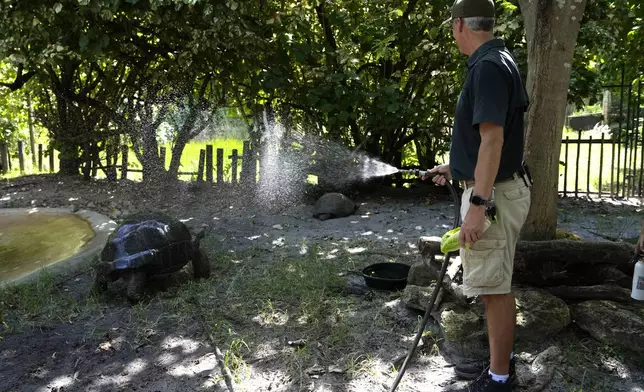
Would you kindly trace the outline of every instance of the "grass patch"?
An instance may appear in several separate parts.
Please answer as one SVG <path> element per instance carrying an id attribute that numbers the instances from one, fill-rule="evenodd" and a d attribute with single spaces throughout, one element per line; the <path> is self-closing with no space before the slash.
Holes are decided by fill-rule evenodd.
<path id="1" fill-rule="evenodd" d="M 640 369 L 644 366 L 644 355 L 624 350 L 586 338 L 579 339 L 565 334 L 561 347 L 563 356 L 562 366 L 559 370 L 568 391 L 598 391 L 603 392 L 614 391 L 617 381 L 615 372 L 618 367 L 625 366 L 632 366 L 633 370 Z"/>
<path id="2" fill-rule="evenodd" d="M 352 243 L 325 243 L 323 247 L 311 245 L 306 256 L 289 256 L 280 251 L 254 250 L 233 253 L 212 251 L 214 245 L 206 239 L 203 244 L 214 268 L 211 279 L 195 282 L 184 269 L 176 278 L 179 282 L 158 291 L 150 282 L 143 301 L 133 306 L 128 305 L 123 295 L 110 293 L 97 297 L 85 292 L 70 293 L 50 279 L 43 278 L 34 284 L 8 289 L 0 293 L 0 335 L 15 333 L 29 326 L 64 325 L 64 331 L 87 331 L 83 336 L 108 344 L 113 329 L 118 329 L 118 336 L 131 351 L 141 346 L 154 346 L 167 336 L 176 333 L 213 343 L 222 351 L 224 362 L 238 384 L 257 377 L 254 367 L 260 361 L 274 371 L 284 372 L 283 382 L 305 388 L 311 375 L 333 372 L 346 379 L 373 377 L 381 355 L 390 355 L 393 347 L 398 349 L 403 337 L 391 339 L 401 331 L 400 318 L 385 303 L 399 297 L 400 293 L 373 293 L 368 299 L 346 294 L 343 272 L 359 269 L 381 256 L 352 254 L 346 250 L 358 246 Z M 403 327 L 405 334 L 412 333 L 408 327 Z M 375 246 L 361 242 L 362 247 Z"/>
<path id="3" fill-rule="evenodd" d="M 369 374 L 375 363 L 366 340 L 374 339 L 373 331 L 386 331 L 390 334 L 394 325 L 393 318 L 379 309 L 374 312 L 373 308 L 382 306 L 382 302 L 373 300 L 369 304 L 354 296 L 345 296 L 342 291 L 346 284 L 340 273 L 368 262 L 342 256 L 332 259 L 326 258 L 327 252 L 313 245 L 306 257 L 288 257 L 278 252 L 258 253 L 254 251 L 224 255 L 232 264 L 216 285 L 211 282 L 189 282 L 165 305 L 166 313 L 178 324 L 197 318 L 202 319 L 206 329 L 225 353 L 234 377 L 239 381 L 251 376 L 251 363 L 262 357 L 273 357 L 295 385 L 304 381 L 306 373 L 321 367 L 325 369 L 331 367 L 351 377 Z M 398 294 L 376 294 L 383 302 Z M 301 341 L 305 343 L 289 345 L 286 341 Z"/>
<path id="4" fill-rule="evenodd" d="M 17 333 L 30 328 L 51 326 L 62 323 L 72 323 L 89 311 L 98 309 L 97 297 L 89 294 L 84 300 L 80 300 L 57 284 L 56 277 L 50 274 L 45 269 L 40 272 L 39 277 L 31 282 L 17 286 L 10 286 L 0 290 L 0 337 L 4 334 Z"/>

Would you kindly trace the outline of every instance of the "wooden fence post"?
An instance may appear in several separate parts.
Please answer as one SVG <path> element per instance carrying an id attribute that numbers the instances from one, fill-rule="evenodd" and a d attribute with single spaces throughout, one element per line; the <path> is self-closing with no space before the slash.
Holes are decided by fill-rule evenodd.
<path id="1" fill-rule="evenodd" d="M 575 188 L 574 193 L 576 198 L 578 197 L 579 177 L 579 159 L 580 153 L 581 135 L 581 131 L 578 131 L 578 137 L 576 142 L 577 146 L 576 164 L 575 169 Z"/>
<path id="2" fill-rule="evenodd" d="M 22 141 L 18 141 L 18 152 L 19 164 L 20 172 L 23 173 L 25 172 L 25 166 L 24 147 L 24 142 Z"/>
<path id="3" fill-rule="evenodd" d="M 53 147 L 51 146 L 49 146 L 49 171 L 53 173 L 55 169 L 54 166 L 54 153 L 55 151 Z"/>
<path id="4" fill-rule="evenodd" d="M 4 142 L 0 142 L 0 167 L 1 171 L 3 174 L 8 172 L 9 171 L 8 152 L 7 144 Z"/>
<path id="5" fill-rule="evenodd" d="M 213 182 L 213 146 L 209 144 L 207 145 L 206 146 L 206 157 L 205 166 L 206 176 L 206 180 L 209 184 Z"/>
<path id="6" fill-rule="evenodd" d="M 588 147 L 589 151 L 588 150 L 587 169 L 587 178 L 586 185 L 587 187 L 586 192 L 586 196 L 590 198 L 590 175 L 592 151 L 592 145 L 593 147 L 592 140 L 592 136 L 589 137 Z"/>
<path id="7" fill-rule="evenodd" d="M 568 164 L 568 150 L 569 138 L 570 137 L 566 136 L 565 142 L 565 146 L 564 167 L 564 184 L 563 197 L 567 197 L 567 188 L 568 168 L 569 168 Z"/>
<path id="8" fill-rule="evenodd" d="M 107 169 L 106 167 L 107 177 L 108 181 L 113 182 L 117 180 L 117 170 L 116 166 L 118 157 L 118 150 L 117 146 L 110 143 L 106 148 L 106 161 Z"/>
<path id="9" fill-rule="evenodd" d="M 254 148 L 250 148 L 250 141 L 244 141 L 244 150 L 245 148 L 243 163 L 246 168 L 245 176 L 248 177 L 246 181 L 251 184 L 255 184 L 257 181 L 257 161 L 255 152 Z"/>
<path id="10" fill-rule="evenodd" d="M 240 182 L 247 185 L 250 181 L 250 173 L 251 161 L 249 148 L 251 143 L 247 140 L 243 141 L 242 154 L 242 167 L 240 177 Z"/>
<path id="11" fill-rule="evenodd" d="M 202 149 L 200 149 L 199 161 L 198 165 L 197 180 L 199 182 L 203 182 L 204 166 L 205 162 L 206 150 Z M 212 178 L 212 174 L 210 177 Z"/>
<path id="12" fill-rule="evenodd" d="M 127 179 L 128 167 L 128 153 L 129 153 L 127 145 L 122 145 L 122 156 L 121 175 L 121 179 L 123 180 Z"/>
<path id="13" fill-rule="evenodd" d="M 238 150 L 233 148 L 232 153 L 232 155 L 228 158 L 231 158 L 232 181 L 230 181 L 234 184 L 237 183 L 237 176 L 238 156 Z"/>
<path id="14" fill-rule="evenodd" d="M 160 158 L 162 165 L 162 166 L 165 170 L 166 162 L 166 147 L 160 147 Z"/>
<path id="15" fill-rule="evenodd" d="M 43 146 L 42 144 L 38 144 L 38 166 L 39 172 L 42 172 L 43 168 Z"/>
<path id="16" fill-rule="evenodd" d="M 602 192 L 602 187 L 603 183 L 602 182 L 603 165 L 603 161 L 604 151 L 603 153 L 604 145 L 604 134 L 602 131 L 600 146 L 600 151 L 599 172 L 599 187 L 598 194 L 599 198 L 601 198 Z"/>
<path id="17" fill-rule="evenodd" d="M 217 182 L 218 184 L 223 183 L 224 173 L 223 174 L 224 168 L 224 161 L 223 163 L 224 152 L 223 148 L 218 148 L 217 151 L 217 159 L 216 163 L 217 167 Z"/>

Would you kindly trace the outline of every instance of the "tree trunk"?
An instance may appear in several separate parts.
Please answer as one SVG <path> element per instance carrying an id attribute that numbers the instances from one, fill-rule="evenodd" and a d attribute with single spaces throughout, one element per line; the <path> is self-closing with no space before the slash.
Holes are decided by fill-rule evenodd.
<path id="1" fill-rule="evenodd" d="M 79 153 L 80 149 L 76 146 L 73 146 L 72 143 L 60 143 L 59 154 L 59 169 L 58 173 L 65 175 L 69 175 L 74 176 L 79 175 L 82 160 Z"/>
<path id="2" fill-rule="evenodd" d="M 530 100 L 530 105 L 526 118 L 526 146 L 525 158 L 530 167 L 534 182 L 532 190 L 532 206 L 522 232 L 523 239 L 538 240 L 550 240 L 555 238 L 557 218 L 557 196 L 560 148 L 564 122 L 572 60 L 581 21 L 587 0 L 519 0 L 521 11 L 525 22 L 529 67 L 526 85 Z"/>
<path id="3" fill-rule="evenodd" d="M 168 171 L 168 177 L 173 178 L 178 178 L 178 173 L 180 168 L 181 162 L 180 162 L 182 154 L 184 149 L 187 144 L 188 140 L 184 140 L 184 138 L 178 138 L 175 143 L 172 149 L 171 155 L 171 162 Z"/>
<path id="4" fill-rule="evenodd" d="M 35 137 L 33 125 L 32 103 L 31 102 L 30 92 L 27 91 L 26 95 L 28 110 L 27 112 L 28 118 L 29 135 L 30 141 L 30 148 L 32 159 L 33 171 L 37 166 L 37 161 L 35 143 Z"/>
<path id="5" fill-rule="evenodd" d="M 159 146 L 156 137 L 156 127 L 144 123 L 143 129 L 141 137 L 142 155 L 141 164 L 143 172 L 143 182 L 161 182 L 165 180 L 165 175 L 166 173 L 164 165 L 159 155 Z"/>

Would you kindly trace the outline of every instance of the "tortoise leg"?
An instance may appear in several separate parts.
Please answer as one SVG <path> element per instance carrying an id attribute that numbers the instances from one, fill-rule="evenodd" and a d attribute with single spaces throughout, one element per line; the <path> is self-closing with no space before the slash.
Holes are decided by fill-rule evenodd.
<path id="1" fill-rule="evenodd" d="M 199 279 L 203 278 L 206 279 L 210 277 L 210 265 L 209 260 L 207 256 L 203 250 L 198 250 L 192 260 L 192 265 L 195 279 Z"/>
<path id="2" fill-rule="evenodd" d="M 93 287 L 93 291 L 97 293 L 103 292 L 107 290 L 108 286 L 108 283 L 105 276 L 99 273 L 96 273 Z"/>
<path id="3" fill-rule="evenodd" d="M 144 292 L 144 288 L 147 278 L 146 271 L 133 271 L 128 274 L 127 278 L 127 282 L 126 295 L 130 302 L 134 303 L 139 302 L 142 297 Z"/>
<path id="4" fill-rule="evenodd" d="M 104 292 L 108 289 L 108 283 L 116 281 L 119 277 L 119 274 L 116 272 L 108 272 L 100 268 L 95 270 L 95 276 L 94 283 L 92 289 L 95 293 L 99 293 Z"/>

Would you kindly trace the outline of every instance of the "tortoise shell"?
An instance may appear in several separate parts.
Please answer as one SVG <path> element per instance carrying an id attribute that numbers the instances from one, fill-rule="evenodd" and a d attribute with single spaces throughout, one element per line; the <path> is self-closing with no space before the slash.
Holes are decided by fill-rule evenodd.
<path id="1" fill-rule="evenodd" d="M 188 228 L 181 221 L 156 213 L 152 215 L 137 215 L 127 219 L 111 234 L 100 255 L 100 262 L 109 265 L 109 270 L 119 270 L 149 268 L 155 273 L 166 273 L 180 270 L 191 258 L 195 251 L 191 234 Z"/>

